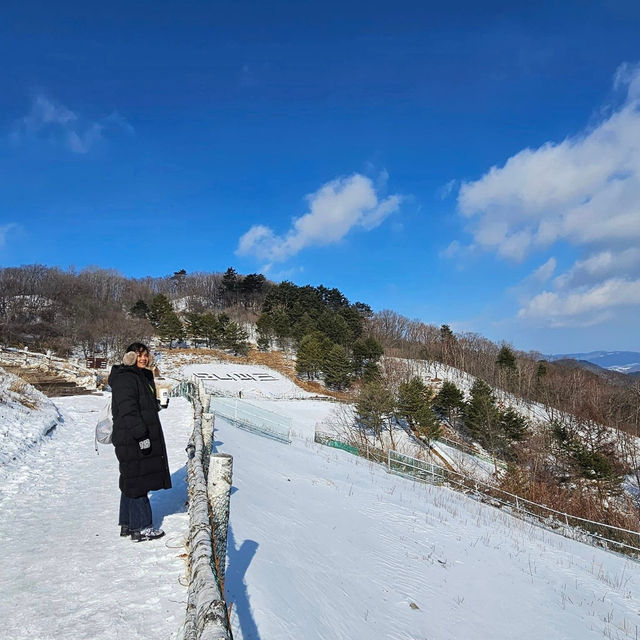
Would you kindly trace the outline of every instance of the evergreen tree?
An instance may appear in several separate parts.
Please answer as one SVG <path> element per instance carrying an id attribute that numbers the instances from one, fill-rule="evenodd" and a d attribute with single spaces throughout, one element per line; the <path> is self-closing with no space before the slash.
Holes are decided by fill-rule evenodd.
<path id="1" fill-rule="evenodd" d="M 500 417 L 491 388 L 482 379 L 476 378 L 471 390 L 471 397 L 465 408 L 464 424 L 469 433 L 483 445 L 489 448 L 491 452 L 495 454 L 498 448 L 499 422 Z"/>
<path id="2" fill-rule="evenodd" d="M 224 291 L 234 297 L 238 291 L 240 286 L 240 277 L 235 269 L 230 266 L 223 275 L 222 280 L 222 284 Z"/>
<path id="3" fill-rule="evenodd" d="M 234 355 L 246 355 L 249 350 L 248 335 L 246 330 L 237 323 L 230 321 L 224 325 L 224 346 L 233 351 Z"/>
<path id="4" fill-rule="evenodd" d="M 516 364 L 516 360 L 515 356 L 513 352 L 507 345 L 503 345 L 500 350 L 496 359 L 496 363 L 499 368 L 505 370 L 509 372 L 515 372 L 517 367 Z"/>
<path id="5" fill-rule="evenodd" d="M 346 388 L 350 385 L 350 376 L 351 364 L 347 356 L 345 349 L 340 345 L 334 345 L 327 355 L 323 364 L 323 370 L 325 381 L 328 387 L 339 390 Z"/>
<path id="6" fill-rule="evenodd" d="M 362 380 L 366 383 L 370 382 L 379 381 L 382 379 L 382 372 L 379 365 L 375 362 L 369 361 L 363 366 L 362 376 Z"/>
<path id="7" fill-rule="evenodd" d="M 306 375 L 308 379 L 314 379 L 318 376 L 323 364 L 324 357 L 322 344 L 316 335 L 307 335 L 302 338 L 297 352 L 296 365 L 296 371 L 298 376 Z"/>
<path id="8" fill-rule="evenodd" d="M 200 316 L 200 328 L 202 337 L 206 339 L 208 348 L 210 348 L 215 345 L 219 345 L 222 339 L 223 331 L 220 326 L 217 316 L 211 312 L 206 312 Z"/>
<path id="9" fill-rule="evenodd" d="M 499 367 L 504 368 L 515 368 L 516 364 L 515 356 L 513 352 L 507 345 L 503 345 L 500 350 L 496 359 L 496 363 Z"/>
<path id="10" fill-rule="evenodd" d="M 147 318 L 149 313 L 149 307 L 144 300 L 140 299 L 131 307 L 130 311 L 130 315 L 137 318 Z"/>
<path id="11" fill-rule="evenodd" d="M 264 311 L 257 319 L 256 324 L 258 335 L 258 348 L 263 351 L 267 351 L 272 347 L 272 343 L 275 336 L 272 317 L 270 313 Z"/>
<path id="12" fill-rule="evenodd" d="M 440 328 L 441 358 L 442 362 L 453 364 L 454 362 L 454 348 L 457 343 L 454 333 L 448 325 L 444 324 Z"/>
<path id="13" fill-rule="evenodd" d="M 360 338 L 353 343 L 352 351 L 353 359 L 353 367 L 355 375 L 359 377 L 363 374 L 364 368 L 369 363 L 376 364 L 385 351 L 381 344 L 371 337 L 366 338 Z"/>
<path id="14" fill-rule="evenodd" d="M 520 441 L 524 439 L 526 435 L 528 427 L 527 420 L 521 415 L 510 407 L 500 413 L 500 427 L 505 437 L 510 441 Z"/>
<path id="15" fill-rule="evenodd" d="M 352 332 L 346 320 L 341 316 L 328 309 L 319 316 L 317 323 L 318 328 L 333 342 L 341 345 L 345 347 L 349 345 L 352 339 Z"/>
<path id="16" fill-rule="evenodd" d="M 275 308 L 270 313 L 270 321 L 273 333 L 281 349 L 287 348 L 287 341 L 292 335 L 290 322 L 288 316 L 283 308 Z"/>
<path id="17" fill-rule="evenodd" d="M 424 404 L 419 410 L 415 416 L 416 425 L 416 429 L 419 435 L 428 442 L 439 438 L 442 433 L 442 429 L 440 421 L 432 409 L 428 404 Z"/>
<path id="18" fill-rule="evenodd" d="M 434 399 L 433 403 L 434 407 L 444 415 L 451 426 L 455 426 L 458 417 L 464 405 L 464 396 L 461 390 L 459 390 L 453 382 L 448 381 L 444 381 L 440 390 Z"/>
<path id="19" fill-rule="evenodd" d="M 184 329 L 182 324 L 176 313 L 173 310 L 164 314 L 157 329 L 159 337 L 165 341 L 169 340 L 169 348 L 172 348 L 174 340 L 182 340 L 184 336 Z"/>
<path id="20" fill-rule="evenodd" d="M 206 340 L 204 325 L 204 314 L 193 312 L 186 313 L 185 324 L 185 335 L 190 338 L 196 346 L 203 340 Z"/>
<path id="21" fill-rule="evenodd" d="M 548 373 L 547 369 L 547 365 L 546 361 L 539 361 L 536 370 L 536 384 L 540 384 L 542 380 Z"/>
<path id="22" fill-rule="evenodd" d="M 154 296 L 149 306 L 148 319 L 157 329 L 166 314 L 173 313 L 173 308 L 169 299 L 163 294 L 159 294 Z"/>
<path id="23" fill-rule="evenodd" d="M 292 336 L 300 343 L 304 337 L 316 331 L 317 327 L 316 323 L 310 315 L 305 312 L 301 316 L 292 329 Z"/>
<path id="24" fill-rule="evenodd" d="M 408 424 L 411 428 L 416 428 L 420 415 L 426 416 L 425 408 L 430 409 L 430 402 L 432 398 L 432 392 L 430 388 L 426 386 L 422 379 L 415 375 L 411 380 L 400 384 L 398 389 L 397 408 L 398 416 L 406 420 Z"/>

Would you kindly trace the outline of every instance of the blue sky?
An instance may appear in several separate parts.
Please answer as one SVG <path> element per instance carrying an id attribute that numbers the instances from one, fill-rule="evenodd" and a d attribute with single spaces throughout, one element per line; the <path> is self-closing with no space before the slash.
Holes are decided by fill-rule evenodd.
<path id="1" fill-rule="evenodd" d="M 31 264 L 114 268 L 129 276 L 166 275 L 176 270 L 262 272 L 272 279 L 338 287 L 354 301 L 508 342 L 521 349 L 560 352 L 606 349 L 640 350 L 637 327 L 640 299 L 640 6 L 632 2 L 448 2 L 155 2 L 3 2 L 0 19 L 0 265 Z"/>

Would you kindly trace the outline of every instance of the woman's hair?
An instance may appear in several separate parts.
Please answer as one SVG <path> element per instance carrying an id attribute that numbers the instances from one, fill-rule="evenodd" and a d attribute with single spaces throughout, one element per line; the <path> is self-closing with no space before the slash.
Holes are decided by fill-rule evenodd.
<path id="1" fill-rule="evenodd" d="M 134 352 L 138 354 L 145 352 L 149 353 L 148 347 L 144 344 L 140 342 L 135 342 L 126 347 L 126 352 Z"/>

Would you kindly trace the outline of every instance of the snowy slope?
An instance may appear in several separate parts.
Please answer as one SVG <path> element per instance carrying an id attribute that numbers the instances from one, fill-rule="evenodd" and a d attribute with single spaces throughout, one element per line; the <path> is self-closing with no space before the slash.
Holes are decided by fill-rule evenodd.
<path id="1" fill-rule="evenodd" d="M 414 484 L 347 454 L 298 439 L 288 446 L 240 430 L 218 418 L 216 437 L 218 450 L 234 454 L 234 492 L 232 498 L 226 591 L 233 611 L 234 638 L 243 640 L 299 638 L 309 640 L 431 639 L 484 638 L 560 639 L 633 638 L 640 623 L 640 576 L 636 564 L 621 557 L 561 537 L 512 518 L 498 510 L 473 501 L 447 489 Z"/>
<path id="2" fill-rule="evenodd" d="M 226 588 L 236 640 L 349 640 L 558 639 L 635 638 L 640 629 L 640 575 L 637 564 L 617 555 L 558 536 L 444 488 L 421 485 L 386 473 L 383 469 L 343 452 L 312 443 L 316 424 L 328 420 L 336 405 L 292 393 L 295 399 L 277 399 L 291 390 L 273 389 L 274 394 L 258 394 L 249 401 L 291 418 L 293 442 L 289 446 L 242 431 L 220 418 L 216 419 L 215 448 L 234 455 Z M 86 396 L 53 400 L 65 419 L 27 464 L 16 465 L 0 488 L 2 570 L 0 574 L 0 638 L 50 640 L 176 638 L 184 617 L 185 602 L 183 546 L 187 528 L 184 449 L 191 430 L 191 407 L 182 399 L 172 398 L 169 410 L 162 413 L 175 489 L 151 494 L 156 521 L 169 535 L 152 543 L 135 544 L 117 535 L 117 464 L 110 447 L 102 447 L 100 457 L 93 452 L 93 425 L 105 398 Z M 249 392 L 257 381 L 246 379 L 236 391 Z M 235 369 L 215 371 L 224 377 Z"/>
<path id="3" fill-rule="evenodd" d="M 12 466 L 29 456 L 35 454 L 45 438 L 58 424 L 60 416 L 54 404 L 43 394 L 16 376 L 0 368 L 0 478 L 4 477 Z"/>

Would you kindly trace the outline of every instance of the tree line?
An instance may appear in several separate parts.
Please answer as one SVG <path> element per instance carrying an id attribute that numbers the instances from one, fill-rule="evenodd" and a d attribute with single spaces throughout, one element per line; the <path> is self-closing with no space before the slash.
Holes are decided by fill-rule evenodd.
<path id="1" fill-rule="evenodd" d="M 187 273 L 183 269 L 164 277 L 127 278 L 113 269 L 89 268 L 78 271 L 72 268 L 67 270 L 39 265 L 0 268 L 0 342 L 6 345 L 28 347 L 35 350 L 50 349 L 63 357 L 79 349 L 87 356 L 97 352 L 114 356 L 134 339 L 148 339 L 156 335 L 170 344 L 195 332 L 189 314 L 214 314 L 218 322 L 225 324 L 226 334 L 222 340 L 219 329 L 212 333 L 210 316 L 205 318 L 205 340 L 217 346 L 236 344 L 239 340 L 232 340 L 233 327 L 227 327 L 230 321 L 238 324 L 254 322 L 260 312 L 264 298 L 272 284 L 261 274 L 239 275 L 232 267 L 223 273 Z M 169 306 L 174 315 L 168 313 Z"/>

